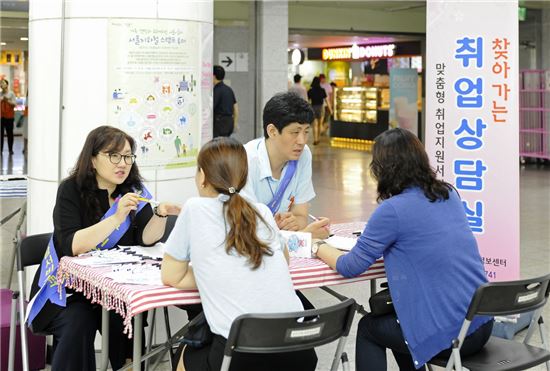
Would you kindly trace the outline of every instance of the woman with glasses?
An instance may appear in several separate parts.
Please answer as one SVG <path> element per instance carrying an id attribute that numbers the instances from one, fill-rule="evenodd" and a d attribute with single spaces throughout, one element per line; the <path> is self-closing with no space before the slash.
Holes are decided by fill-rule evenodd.
<path id="1" fill-rule="evenodd" d="M 52 243 L 59 260 L 64 256 L 76 256 L 105 246 L 105 241 L 112 240 L 111 245 L 154 245 L 164 234 L 167 216 L 180 214 L 180 206 L 163 202 L 153 208 L 151 197 L 143 185 L 135 159 L 136 144 L 132 137 L 120 130 L 109 126 L 102 126 L 90 131 L 73 171 L 59 186 L 53 214 L 54 229 Z M 96 332 L 101 327 L 101 306 L 92 303 L 80 293 L 67 290 L 66 306 L 62 307 L 47 301 L 32 321 L 33 332 L 54 334 L 52 370 L 83 370 L 96 371 L 94 343 Z M 112 311 L 110 319 L 109 359 L 114 370 L 121 368 L 132 353 L 132 343 L 123 332 L 122 317 Z M 40 269 L 36 274 L 31 293 L 31 298 L 39 291 Z"/>

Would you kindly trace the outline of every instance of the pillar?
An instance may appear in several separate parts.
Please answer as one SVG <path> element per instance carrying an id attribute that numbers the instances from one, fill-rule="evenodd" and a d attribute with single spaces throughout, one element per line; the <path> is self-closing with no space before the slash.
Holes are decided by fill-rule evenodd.
<path id="1" fill-rule="evenodd" d="M 213 5 L 213 0 L 188 1 L 182 0 L 31 0 L 29 12 L 29 97 L 30 107 L 28 183 L 28 233 L 32 234 L 53 231 L 52 215 L 58 183 L 69 174 L 83 145 L 86 135 L 94 128 L 107 123 L 122 128 L 113 121 L 111 95 L 109 83 L 110 54 L 118 45 L 113 45 L 112 20 L 134 22 L 156 21 L 161 24 L 167 20 L 181 24 L 199 24 L 198 28 L 202 34 L 194 50 L 201 60 L 201 69 L 197 87 L 201 92 L 198 109 L 203 135 L 193 145 L 197 147 L 211 136 L 211 100 Z M 194 182 L 195 166 L 172 169 L 160 166 L 146 168 L 140 167 L 140 171 L 146 180 L 146 185 L 156 199 L 183 203 L 188 197 L 196 194 Z M 165 124 L 161 120 L 151 125 Z"/>

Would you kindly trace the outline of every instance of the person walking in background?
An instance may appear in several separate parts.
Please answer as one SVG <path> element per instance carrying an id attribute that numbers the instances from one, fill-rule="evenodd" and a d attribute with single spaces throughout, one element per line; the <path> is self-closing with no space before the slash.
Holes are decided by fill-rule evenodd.
<path id="1" fill-rule="evenodd" d="M 307 91 L 305 87 L 303 86 L 301 82 L 302 76 L 299 74 L 295 74 L 293 78 L 294 82 L 294 84 L 289 88 L 289 92 L 292 92 L 298 95 L 306 101 L 308 101 Z"/>
<path id="2" fill-rule="evenodd" d="M 308 97 L 311 104 L 314 112 L 313 131 L 314 136 L 314 140 L 313 144 L 316 145 L 320 142 L 321 125 L 324 116 L 323 114 L 324 104 L 326 101 L 327 95 L 325 91 L 321 86 L 319 77 L 314 77 L 314 78 L 311 84 L 311 87 L 308 91 Z M 330 113 L 332 111 L 329 105 Z"/>
<path id="3" fill-rule="evenodd" d="M 237 102 L 233 90 L 223 82 L 225 76 L 225 72 L 224 68 L 218 65 L 213 66 L 213 77 L 214 85 L 213 100 L 214 108 L 213 106 L 214 120 L 213 137 L 224 136 L 230 136 L 233 132 L 238 130 L 238 114 L 239 114 Z"/>
<path id="4" fill-rule="evenodd" d="M 330 126 L 332 123 L 334 119 L 334 109 L 333 109 L 331 115 L 329 115 L 328 119 L 325 120 L 324 127 L 322 127 L 322 133 L 324 134 L 328 134 L 329 132 Z M 334 82 L 330 82 L 330 85 L 332 89 L 332 93 L 330 97 L 328 98 L 327 98 L 331 105 L 331 107 L 334 108 L 334 98 L 336 93 L 337 84 Z"/>
<path id="5" fill-rule="evenodd" d="M 333 94 L 334 92 L 332 83 L 328 83 L 324 74 L 319 74 L 320 82 L 321 87 L 325 90 L 327 97 L 325 105 L 323 111 L 323 117 L 320 123 L 320 127 L 321 133 L 325 133 L 328 129 L 330 118 L 332 115 Z"/>
<path id="6" fill-rule="evenodd" d="M 0 85 L 2 93 L 1 98 L 1 144 L 1 149 L 0 153 L 3 153 L 4 143 L 4 131 L 6 132 L 8 144 L 9 153 L 10 155 L 14 154 L 13 149 L 14 136 L 13 132 L 14 128 L 14 110 L 16 103 L 16 98 L 14 93 L 9 90 L 9 83 L 6 79 L 2 79 Z"/>

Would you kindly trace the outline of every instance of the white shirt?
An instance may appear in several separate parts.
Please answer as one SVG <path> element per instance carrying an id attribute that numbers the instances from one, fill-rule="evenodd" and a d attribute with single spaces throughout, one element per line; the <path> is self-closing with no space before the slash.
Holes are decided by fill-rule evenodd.
<path id="1" fill-rule="evenodd" d="M 281 174 L 280 179 L 273 178 L 270 162 L 265 141 L 265 138 L 258 138 L 247 143 L 245 146 L 247 152 L 248 166 L 248 178 L 247 183 L 241 191 L 242 195 L 255 202 L 259 202 L 266 205 L 272 200 L 280 183 L 280 180 L 284 178 L 288 166 L 286 163 Z M 293 196 L 295 205 L 307 203 L 315 197 L 315 194 L 312 181 L 312 156 L 309 147 L 306 145 L 299 159 L 295 173 L 287 187 L 283 195 L 280 206 L 277 212 L 287 212 L 291 203 Z"/>
<path id="2" fill-rule="evenodd" d="M 305 87 L 300 83 L 295 83 L 289 88 L 289 92 L 292 92 L 298 95 L 304 99 L 306 101 L 308 101 L 307 91 Z"/>
<path id="3" fill-rule="evenodd" d="M 301 311 L 303 307 L 294 290 L 287 263 L 284 257 L 282 240 L 275 222 L 268 208 L 261 204 L 253 205 L 268 224 L 268 226 L 258 219 L 257 236 L 268 244 L 273 252 L 272 256 L 264 255 L 261 266 L 253 271 L 246 258 L 239 255 L 232 249 L 228 255 L 225 249 L 226 232 L 230 228 L 226 224 L 222 213 L 223 203 L 217 198 L 200 197 L 188 199 L 165 246 L 165 252 L 177 260 L 184 261 L 191 261 L 206 318 L 213 332 L 227 338 L 233 320 L 241 314 L 250 313 L 277 313 Z"/>

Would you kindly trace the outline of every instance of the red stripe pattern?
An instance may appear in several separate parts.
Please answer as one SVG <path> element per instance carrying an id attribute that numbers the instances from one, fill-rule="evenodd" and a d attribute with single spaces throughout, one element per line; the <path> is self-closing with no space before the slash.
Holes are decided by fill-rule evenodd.
<path id="1" fill-rule="evenodd" d="M 200 303 L 200 297 L 197 290 L 181 290 L 165 286 L 132 285 L 116 283 L 104 275 L 111 272 L 111 267 L 88 267 L 77 264 L 78 257 L 63 257 L 60 262 L 58 272 L 58 282 L 65 280 L 66 286 L 84 294 L 93 303 L 98 303 L 107 310 L 114 310 L 124 318 L 125 330 L 131 338 L 132 332 L 131 318 L 137 314 L 153 309 L 173 305 L 182 305 Z M 303 289 L 342 284 L 385 277 L 383 261 L 379 260 L 361 275 L 353 278 L 345 278 L 318 259 L 291 258 L 289 269 L 295 289 Z M 331 226 L 331 232 L 340 236 L 351 237 L 353 232 L 364 228 L 365 222 L 335 224 Z"/>

